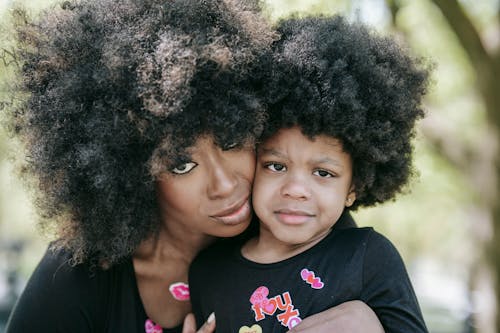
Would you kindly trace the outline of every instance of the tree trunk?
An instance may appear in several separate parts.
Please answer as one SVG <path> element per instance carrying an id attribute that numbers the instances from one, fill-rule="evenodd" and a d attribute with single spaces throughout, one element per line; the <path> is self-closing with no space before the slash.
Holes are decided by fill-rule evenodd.
<path id="1" fill-rule="evenodd" d="M 496 144 L 500 133 L 500 92 L 496 81 L 500 79 L 500 54 L 499 50 L 492 52 L 487 50 L 482 43 L 479 33 L 460 5 L 456 0 L 433 0 L 434 4 L 438 7 L 451 28 L 455 33 L 461 45 L 465 50 L 476 73 L 478 91 L 482 96 L 487 113 L 490 128 L 496 138 Z M 478 187 L 477 191 L 483 201 L 482 205 L 488 209 L 492 218 L 492 228 L 493 234 L 489 243 L 484 246 L 493 277 L 497 310 L 495 319 L 496 332 L 500 332 L 500 317 L 498 311 L 500 303 L 500 205 L 498 201 L 498 192 L 500 188 L 500 162 L 497 143 L 496 152 L 492 157 L 491 164 L 494 171 L 489 177 L 494 178 L 489 180 L 490 188 Z M 472 179 L 477 178 L 478 174 L 470 174 L 471 169 L 468 176 Z"/>

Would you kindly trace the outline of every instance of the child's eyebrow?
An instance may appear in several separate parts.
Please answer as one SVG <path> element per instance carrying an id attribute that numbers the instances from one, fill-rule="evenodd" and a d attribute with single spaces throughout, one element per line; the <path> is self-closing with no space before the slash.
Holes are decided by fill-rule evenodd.
<path id="1" fill-rule="evenodd" d="M 328 164 L 335 165 L 339 167 L 343 168 L 343 164 L 337 160 L 324 156 L 326 157 L 321 157 L 312 161 L 315 164 Z"/>
<path id="2" fill-rule="evenodd" d="M 275 156 L 281 158 L 286 158 L 286 155 L 281 152 L 280 151 L 273 148 L 265 148 L 261 147 L 259 150 L 259 154 L 266 154 Z"/>

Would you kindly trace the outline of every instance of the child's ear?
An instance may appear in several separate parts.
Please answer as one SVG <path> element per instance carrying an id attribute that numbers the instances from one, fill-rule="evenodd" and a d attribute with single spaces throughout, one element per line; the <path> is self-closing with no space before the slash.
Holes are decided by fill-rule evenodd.
<path id="1" fill-rule="evenodd" d="M 356 193 L 354 189 L 354 185 L 352 185 L 347 196 L 345 203 L 345 207 L 350 207 L 355 202 L 356 198 Z"/>

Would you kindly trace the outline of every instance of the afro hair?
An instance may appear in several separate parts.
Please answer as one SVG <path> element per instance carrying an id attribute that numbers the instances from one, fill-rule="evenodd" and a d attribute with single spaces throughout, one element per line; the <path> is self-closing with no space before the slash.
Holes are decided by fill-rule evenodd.
<path id="1" fill-rule="evenodd" d="M 38 189 L 37 202 L 44 226 L 56 226 L 60 240 L 55 244 L 72 250 L 74 264 L 89 260 L 101 264 L 112 264 L 131 254 L 143 240 L 152 235 L 158 227 L 159 220 L 154 178 L 172 167 L 178 157 L 203 134 L 213 135 L 216 143 L 225 148 L 253 140 L 263 131 L 264 109 L 254 86 L 259 80 L 261 53 L 269 49 L 276 36 L 261 15 L 257 1 L 220 0 L 82 0 L 64 2 L 32 20 L 22 8 L 13 11 L 16 24 L 17 60 L 23 65 L 19 69 L 20 83 L 14 92 L 23 99 L 3 109 L 9 111 L 7 126 L 25 144 L 27 159 L 22 171 L 36 181 Z"/>
<path id="2" fill-rule="evenodd" d="M 277 29 L 282 38 L 274 44 L 274 65 L 267 86 L 269 110 L 269 119 L 261 140 L 265 140 L 282 128 L 299 126 L 304 134 L 311 138 L 323 134 L 339 139 L 345 151 L 351 156 L 353 163 L 353 182 L 356 193 L 356 201 L 350 209 L 355 209 L 360 206 L 370 206 L 392 199 L 406 184 L 412 173 L 412 149 L 411 140 L 414 135 L 416 121 L 423 116 L 422 99 L 427 87 L 428 71 L 422 60 L 413 58 L 392 39 L 379 36 L 360 23 L 350 23 L 341 16 L 318 16 L 301 18 L 293 17 L 279 22 Z"/>

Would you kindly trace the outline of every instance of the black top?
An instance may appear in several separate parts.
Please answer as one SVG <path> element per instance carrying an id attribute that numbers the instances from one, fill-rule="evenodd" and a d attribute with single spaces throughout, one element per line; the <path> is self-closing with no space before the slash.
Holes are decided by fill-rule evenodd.
<path id="1" fill-rule="evenodd" d="M 128 258 L 122 263 L 114 266 L 107 270 L 96 269 L 92 270 L 86 265 L 69 266 L 70 255 L 63 251 L 55 252 L 48 250 L 38 265 L 16 305 L 7 324 L 6 333 L 32 332 L 81 333 L 97 332 L 122 333 L 135 333 L 142 332 L 155 333 L 162 332 L 151 323 L 146 327 L 147 317 L 138 291 L 132 259 Z M 181 333 L 182 326 L 171 329 L 163 329 L 163 332 L 174 333 Z"/>
<path id="2" fill-rule="evenodd" d="M 241 243 L 228 250 L 228 247 L 217 244 L 203 252 L 196 258 L 191 267 L 189 277 L 192 305 L 199 325 L 213 311 L 216 315 L 218 332 L 245 332 L 260 331 L 255 325 L 260 325 L 262 332 L 285 332 L 306 317 L 320 312 L 349 300 L 362 300 L 374 310 L 386 331 L 390 333 L 427 332 L 425 324 L 404 264 L 398 252 L 388 239 L 370 228 L 348 227 L 353 225 L 349 215 L 345 213 L 330 234 L 313 247 L 291 258 L 273 264 L 260 264 L 245 259 L 241 254 Z"/>

